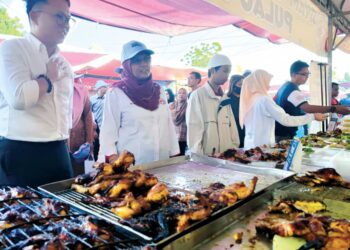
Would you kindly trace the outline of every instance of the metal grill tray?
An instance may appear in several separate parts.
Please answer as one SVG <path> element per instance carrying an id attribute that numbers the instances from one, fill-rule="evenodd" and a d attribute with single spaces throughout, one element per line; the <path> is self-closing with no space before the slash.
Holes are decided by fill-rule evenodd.
<path id="1" fill-rule="evenodd" d="M 178 157 L 143 165 L 132 167 L 131 170 L 140 169 L 150 173 L 155 174 L 160 181 L 167 183 L 170 187 L 187 192 L 193 192 L 207 186 L 212 183 L 217 182 L 221 182 L 226 185 L 236 182 L 243 181 L 247 184 L 255 176 L 259 177 L 255 193 L 252 197 L 256 196 L 262 191 L 269 186 L 293 175 L 293 173 L 277 169 L 252 167 L 223 160 L 193 154 L 191 157 Z M 70 189 L 74 179 L 67 180 L 44 185 L 38 188 L 78 208 L 108 221 L 124 229 L 146 241 L 151 242 L 152 238 L 137 231 L 130 227 L 120 223 L 120 218 L 111 212 L 110 209 L 102 207 L 98 205 L 85 204 L 81 200 L 85 195 L 76 192 Z M 174 240 L 180 238 L 190 232 L 204 225 L 208 222 L 216 219 L 235 208 L 246 202 L 248 199 L 235 204 L 215 212 L 209 218 L 193 224 L 183 232 L 173 234 L 166 238 L 154 244 L 157 247 L 162 247 Z"/>
<path id="2" fill-rule="evenodd" d="M 266 215 L 268 205 L 281 199 L 321 201 L 326 204 L 327 210 L 319 214 L 336 218 L 350 220 L 350 203 L 343 201 L 327 199 L 322 196 L 311 196 L 307 190 L 302 191 L 305 186 L 294 182 L 291 180 L 285 180 L 283 185 L 276 186 L 276 184 L 266 189 L 264 193 L 250 200 L 235 210 L 220 218 L 222 223 L 220 228 L 217 223 L 211 223 L 206 225 L 188 236 L 192 240 L 188 242 L 178 240 L 171 243 L 166 249 L 170 249 L 219 250 L 223 249 L 238 250 L 249 250 L 253 249 L 266 250 L 272 249 L 272 242 L 263 237 L 256 237 L 255 222 L 257 219 L 262 218 Z M 234 243 L 233 234 L 238 232 L 243 232 L 243 240 L 241 244 Z M 339 188 L 339 191 L 347 192 L 350 190 L 343 188 Z M 327 187 L 325 193 L 334 188 Z M 298 194 L 294 190 L 299 190 Z"/>
<path id="3" fill-rule="evenodd" d="M 3 216 L 3 209 L 9 208 L 15 205 L 21 205 L 29 211 L 31 211 L 39 217 L 33 220 L 29 219 L 25 222 L 21 224 L 16 224 L 9 228 L 5 228 L 0 231 L 0 249 L 17 249 L 16 245 L 32 237 L 26 233 L 25 228 L 31 228 L 45 235 L 47 233 L 41 229 L 42 225 L 41 221 L 48 223 L 53 221 L 70 220 L 81 217 L 88 216 L 72 206 L 67 215 L 61 216 L 58 214 L 53 214 L 50 216 L 44 216 L 39 210 L 42 205 L 42 199 L 47 198 L 52 199 L 52 198 L 32 188 L 29 187 L 23 188 L 38 195 L 38 197 L 20 198 L 15 198 L 7 200 L 0 200 L 0 215 Z M 117 249 L 141 249 L 144 245 L 139 241 L 131 238 L 127 232 L 121 232 L 117 235 L 113 235 L 113 241 L 108 242 L 100 237 L 95 237 L 102 243 L 98 246 L 95 246 L 86 241 L 85 237 L 79 236 L 68 229 L 66 229 L 66 233 L 79 242 L 84 246 L 84 249 L 96 249 L 100 248 Z M 8 235 L 14 230 L 18 230 L 18 232 L 24 239 L 20 240 L 16 238 L 15 240 Z M 7 186 L 1 186 L 0 188 L 5 190 L 11 187 Z"/>

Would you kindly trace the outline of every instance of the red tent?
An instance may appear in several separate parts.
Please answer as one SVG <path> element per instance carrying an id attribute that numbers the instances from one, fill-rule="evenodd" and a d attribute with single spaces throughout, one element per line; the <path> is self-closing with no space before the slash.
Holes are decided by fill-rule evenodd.
<path id="1" fill-rule="evenodd" d="M 102 24 L 133 30 L 172 36 L 208 29 L 232 24 L 249 32 L 257 36 L 266 38 L 274 43 L 280 43 L 285 42 L 285 40 L 243 20 L 243 19 L 232 16 L 219 8 L 203 0 L 166 0 L 140 0 L 136 1 L 114 0 L 74 0 L 71 4 L 71 11 L 75 16 Z"/>
<path id="2" fill-rule="evenodd" d="M 116 59 L 109 55 L 104 56 L 108 61 L 103 60 L 103 56 L 82 66 L 77 66 L 75 72 L 78 74 L 83 74 L 86 76 L 94 76 L 96 77 L 84 78 L 83 81 L 85 85 L 93 86 L 99 77 L 104 77 L 106 82 L 110 83 L 116 81 L 113 78 L 119 77 L 119 75 L 115 70 L 122 65 L 121 64 L 120 61 Z M 152 67 L 152 75 L 154 80 L 164 81 L 186 80 L 190 72 L 195 71 L 199 71 L 204 77 L 206 74 L 206 72 L 191 68 L 176 68 L 166 67 L 157 65 Z M 102 64 L 95 63 L 98 61 L 102 61 L 106 61 Z"/>

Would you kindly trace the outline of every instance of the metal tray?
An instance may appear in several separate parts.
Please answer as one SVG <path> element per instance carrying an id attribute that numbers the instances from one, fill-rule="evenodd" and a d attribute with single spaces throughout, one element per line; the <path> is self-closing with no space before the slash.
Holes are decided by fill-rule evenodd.
<path id="1" fill-rule="evenodd" d="M 193 154 L 191 157 L 178 157 L 143 165 L 135 166 L 130 169 L 140 169 L 156 175 L 160 181 L 167 183 L 170 187 L 187 192 L 193 192 L 215 182 L 221 182 L 226 185 L 232 183 L 240 181 L 248 182 L 254 176 L 258 176 L 258 181 L 255 194 L 246 200 L 242 201 L 213 213 L 210 217 L 202 221 L 194 223 L 188 228 L 180 233 L 176 233 L 158 242 L 154 243 L 154 247 L 163 247 L 172 241 L 181 238 L 190 232 L 216 219 L 244 203 L 252 197 L 256 196 L 269 186 L 295 174 L 277 169 L 252 167 L 223 160 Z M 72 205 L 106 220 L 124 229 L 146 241 L 152 242 L 152 238 L 139 232 L 125 225 L 119 223 L 120 219 L 107 208 L 96 205 L 86 204 L 81 202 L 81 198 L 85 196 L 70 189 L 73 179 L 42 185 L 39 189 L 71 204 Z"/>
<path id="2" fill-rule="evenodd" d="M 67 215 L 61 215 L 54 212 L 51 216 L 44 215 L 40 209 L 43 205 L 43 199 L 48 198 L 52 199 L 52 198 L 35 189 L 28 187 L 22 189 L 35 193 L 38 197 L 14 198 L 0 201 L 0 216 L 3 217 L 5 209 L 12 208 L 15 210 L 18 204 L 29 211 L 31 211 L 39 217 L 37 218 L 26 217 L 24 222 L 20 223 L 16 223 L 10 227 L 0 229 L 0 249 L 19 249 L 19 244 L 31 239 L 33 235 L 27 235 L 29 229 L 35 230 L 33 232 L 37 231 L 34 235 L 47 234 L 43 227 L 44 224 L 49 225 L 47 224 L 53 225 L 59 221 L 65 220 L 69 221 L 76 218 L 88 216 L 87 214 L 73 207 L 69 208 Z M 94 239 L 100 240 L 100 245 L 94 245 L 86 239 L 87 234 L 81 235 L 68 227 L 67 226 L 65 233 L 81 244 L 82 244 L 84 249 L 134 249 L 139 250 L 144 249 L 145 245 L 141 241 L 134 239 L 131 235 L 126 232 L 119 230 L 113 235 L 111 241 L 107 241 L 99 236 Z M 15 186 L 1 186 L 0 188 L 7 191 Z M 14 237 L 13 230 L 17 231 L 21 237 Z M 66 244 L 64 249 L 68 249 Z"/>
<path id="3" fill-rule="evenodd" d="M 274 185 L 265 190 L 260 196 L 255 197 L 235 210 L 220 218 L 221 223 L 218 221 L 208 224 L 191 234 L 186 235 L 192 240 L 188 242 L 175 241 L 165 249 L 194 249 L 202 250 L 209 249 L 225 249 L 240 250 L 251 249 L 268 250 L 272 249 L 272 242 L 263 237 L 257 237 L 255 227 L 255 221 L 259 218 L 264 217 L 267 212 L 267 205 L 282 198 L 287 199 L 318 200 L 324 202 L 327 207 L 327 211 L 323 212 L 322 215 L 329 216 L 336 218 L 344 218 L 350 220 L 350 203 L 342 201 L 310 195 L 307 190 L 304 192 L 299 190 L 306 186 L 294 182 L 290 179 Z M 243 232 L 243 239 L 241 244 L 234 243 L 233 234 L 237 232 Z M 295 190 L 301 191 L 296 194 Z M 349 191 L 342 188 L 340 188 L 344 191 Z M 326 195 L 329 190 L 325 190 Z"/>

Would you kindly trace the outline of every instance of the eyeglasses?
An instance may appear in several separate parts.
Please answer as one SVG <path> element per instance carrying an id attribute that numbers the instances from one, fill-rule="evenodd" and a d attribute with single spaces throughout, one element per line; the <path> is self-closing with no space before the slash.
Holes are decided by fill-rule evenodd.
<path id="1" fill-rule="evenodd" d="M 312 74 L 310 73 L 297 73 L 295 74 L 299 75 L 306 77 L 308 77 Z"/>
<path id="2" fill-rule="evenodd" d="M 141 64 L 143 62 L 150 63 L 151 61 L 151 56 L 147 55 L 145 56 L 138 56 L 131 58 L 131 63 L 134 64 Z"/>
<path id="3" fill-rule="evenodd" d="M 57 24 L 60 25 L 66 25 L 73 26 L 76 22 L 76 20 L 70 16 L 64 14 L 60 12 L 59 13 L 53 14 L 49 12 L 43 10 L 39 10 L 36 12 L 41 12 L 49 15 L 55 18 Z"/>

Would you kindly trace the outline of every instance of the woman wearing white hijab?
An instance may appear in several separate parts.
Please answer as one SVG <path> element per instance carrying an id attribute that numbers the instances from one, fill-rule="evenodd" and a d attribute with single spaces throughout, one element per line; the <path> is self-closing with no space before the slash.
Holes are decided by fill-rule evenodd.
<path id="1" fill-rule="evenodd" d="M 245 126 L 245 140 L 244 142 L 245 148 L 252 148 L 263 145 L 273 145 L 275 142 L 275 137 L 274 133 L 275 129 L 275 120 L 285 126 L 300 126 L 309 123 L 313 120 L 322 121 L 326 119 L 326 115 L 317 113 L 313 114 L 308 114 L 301 116 L 291 116 L 285 112 L 282 108 L 278 106 L 268 94 L 270 82 L 273 76 L 269 73 L 263 70 L 257 70 L 243 80 L 240 102 L 240 111 L 239 118 L 241 127 Z"/>

